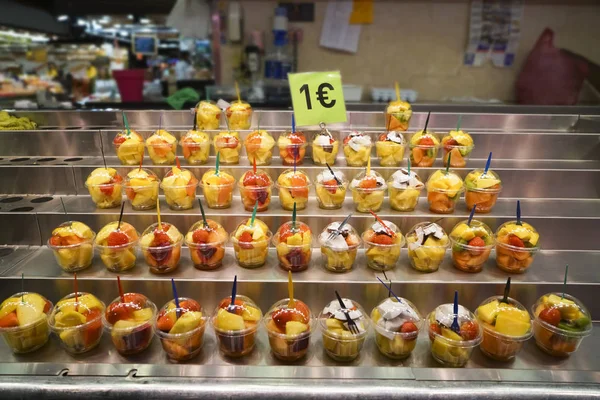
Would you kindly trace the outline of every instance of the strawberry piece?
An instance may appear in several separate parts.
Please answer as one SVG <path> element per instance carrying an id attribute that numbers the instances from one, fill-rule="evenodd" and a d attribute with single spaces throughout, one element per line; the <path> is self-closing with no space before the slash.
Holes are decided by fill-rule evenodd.
<path id="1" fill-rule="evenodd" d="M 107 196 L 112 196 L 112 194 L 114 190 L 114 185 L 112 184 L 102 184 L 104 185 L 100 185 L 100 192 Z"/>
<path id="2" fill-rule="evenodd" d="M 432 138 L 428 137 L 424 137 L 420 139 L 419 144 L 421 146 L 434 146 L 435 144 Z"/>
<path id="3" fill-rule="evenodd" d="M 540 312 L 538 316 L 541 320 L 551 325 L 556 326 L 560 323 L 561 318 L 561 314 L 559 309 L 555 307 L 547 307 Z"/>
<path id="4" fill-rule="evenodd" d="M 201 308 L 200 304 L 196 301 L 192 299 L 188 299 L 190 300 L 185 300 L 180 302 L 180 308 L 189 311 L 193 311 L 198 312 L 202 309 Z"/>
<path id="5" fill-rule="evenodd" d="M 307 142 L 304 136 L 301 132 L 297 132 L 289 135 L 288 134 L 288 138 L 292 144 L 296 145 L 300 145 Z"/>
<path id="6" fill-rule="evenodd" d="M 440 335 L 441 335 L 441 329 L 439 325 L 435 323 L 431 323 L 430 326 L 430 330 L 432 333 L 436 333 Z"/>
<path id="7" fill-rule="evenodd" d="M 457 146 L 460 144 L 454 139 L 450 139 L 444 143 L 444 149 L 448 151 L 450 151 L 452 147 Z"/>
<path id="8" fill-rule="evenodd" d="M 203 229 L 198 229 L 193 232 L 192 237 L 194 243 L 198 243 L 199 244 L 204 243 L 208 243 L 209 233 L 207 230 Z"/>
<path id="9" fill-rule="evenodd" d="M 470 246 L 479 247 L 484 247 L 485 245 L 485 241 L 480 237 L 476 237 L 472 239 L 468 242 L 469 247 Z"/>
<path id="10" fill-rule="evenodd" d="M 345 145 L 347 145 L 350 141 L 353 138 L 350 136 L 348 136 L 344 138 L 343 143 Z"/>
<path id="11" fill-rule="evenodd" d="M 240 235 L 240 236 L 238 240 L 240 242 L 252 242 L 252 235 L 250 232 L 246 231 Z"/>
<path id="12" fill-rule="evenodd" d="M 113 141 L 113 144 L 118 145 L 119 143 L 119 145 L 126 141 L 126 137 L 124 136 L 119 135 L 115 137 Z"/>
<path id="13" fill-rule="evenodd" d="M 378 141 L 387 141 L 387 133 L 383 133 L 379 135 Z"/>
<path id="14" fill-rule="evenodd" d="M 109 235 L 107 239 L 107 245 L 112 247 L 113 246 L 120 246 L 125 245 L 129 242 L 129 238 L 124 232 L 120 231 L 114 231 L 109 234 Z"/>
<path id="15" fill-rule="evenodd" d="M 52 236 L 50 239 L 50 244 L 53 246 L 60 246 L 63 244 L 61 244 L 62 242 L 61 237 L 57 236 Z"/>
<path id="16" fill-rule="evenodd" d="M 408 333 L 418 331 L 418 329 L 416 325 L 412 322 L 408 321 L 409 322 L 405 322 L 401 327 L 400 332 L 403 333 Z"/>
<path id="17" fill-rule="evenodd" d="M 509 245 L 517 247 L 525 247 L 524 243 L 518 236 L 510 234 L 508 238 Z"/>
<path id="18" fill-rule="evenodd" d="M 466 321 L 468 322 L 463 323 L 460 328 L 460 333 L 461 337 L 465 340 L 471 340 L 475 339 L 478 335 L 479 331 L 479 329 L 476 323 L 471 321 Z"/>
<path id="19" fill-rule="evenodd" d="M 152 243 L 151 247 L 161 247 L 168 246 L 172 243 L 169 237 L 165 231 L 155 230 L 154 233 L 154 239 Z"/>

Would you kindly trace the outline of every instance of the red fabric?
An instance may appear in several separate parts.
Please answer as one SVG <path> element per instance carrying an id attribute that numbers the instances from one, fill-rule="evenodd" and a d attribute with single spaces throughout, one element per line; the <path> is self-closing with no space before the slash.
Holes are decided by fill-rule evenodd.
<path id="1" fill-rule="evenodd" d="M 551 105 L 571 105 L 576 104 L 583 83 L 589 72 L 588 65 L 585 61 L 577 59 L 563 52 L 553 44 L 554 32 L 547 27 L 539 38 L 529 55 L 519 76 L 516 83 L 516 96 L 518 104 Z"/>

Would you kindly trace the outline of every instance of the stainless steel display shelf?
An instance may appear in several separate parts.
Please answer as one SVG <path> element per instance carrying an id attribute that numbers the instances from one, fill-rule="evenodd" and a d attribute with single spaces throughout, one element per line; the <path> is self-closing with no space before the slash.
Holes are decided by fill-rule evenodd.
<path id="1" fill-rule="evenodd" d="M 18 356 L 11 354 L 6 346 L 0 343 L 0 398 L 161 398 L 225 398 L 279 399 L 312 398 L 387 399 L 401 396 L 407 399 L 505 399 L 530 398 L 549 399 L 600 398 L 600 363 L 596 350 L 600 343 L 600 323 L 595 322 L 592 336 L 584 340 L 579 351 L 565 360 L 544 355 L 531 339 L 512 363 L 490 362 L 477 348 L 465 369 L 440 368 L 430 356 L 428 338 L 423 333 L 412 356 L 404 361 L 390 361 L 378 353 L 371 333 L 359 359 L 347 365 L 334 362 L 323 353 L 320 335 L 315 332 L 307 359 L 287 366 L 272 357 L 264 330 L 260 332 L 256 351 L 248 357 L 234 361 L 219 354 L 211 328 L 201 355 L 189 362 L 175 365 L 167 360 L 158 341 L 137 357 L 118 356 L 106 334 L 98 348 L 83 356 L 70 356 L 60 348 L 55 337 L 36 354 Z M 494 229 L 514 216 L 515 200 L 520 198 L 524 217 L 540 231 L 542 248 L 527 273 L 512 276 L 511 294 L 529 308 L 542 293 L 561 291 L 565 264 L 570 264 L 567 291 L 584 302 L 597 322 L 600 310 L 596 292 L 600 286 L 600 243 L 596 238 L 600 221 L 600 116 L 571 114 L 562 115 L 469 113 L 462 115 L 462 127 L 471 133 L 476 145 L 466 168 L 455 169 L 463 178 L 471 169 L 484 167 L 489 150 L 494 152 L 492 168 L 502 176 L 503 190 L 493 212 L 476 216 Z M 42 131 L 0 132 L 0 221 L 5 228 L 0 231 L 0 299 L 20 290 L 22 275 L 27 290 L 36 291 L 55 301 L 73 291 L 72 276 L 60 270 L 45 243 L 54 227 L 67 220 L 80 220 L 96 230 L 118 217 L 119 209 L 96 210 L 83 183 L 92 169 L 108 164 L 124 175 L 133 167 L 120 166 L 111 143 L 121 127 L 121 112 L 18 112 L 40 123 Z M 320 252 L 315 238 L 311 265 L 307 271 L 294 274 L 296 296 L 304 300 L 315 314 L 332 299 L 334 290 L 359 302 L 369 311 L 388 294 L 375 277 L 392 282 L 394 291 L 412 300 L 423 314 L 450 300 L 457 289 L 463 304 L 472 310 L 489 295 L 501 293 L 508 275 L 496 267 L 494 251 L 481 273 L 467 274 L 453 268 L 449 251 L 438 272 L 423 274 L 411 269 L 405 248 L 395 269 L 382 273 L 367 269 L 362 249 L 351 272 L 340 274 L 330 273 L 321 266 Z M 208 311 L 230 293 L 232 276 L 238 275 L 239 292 L 252 297 L 263 311 L 287 295 L 286 272 L 278 267 L 275 251 L 271 249 L 265 266 L 250 271 L 236 265 L 232 248 L 228 247 L 222 268 L 212 271 L 195 270 L 184 246 L 178 270 L 164 276 L 150 274 L 140 253 L 135 269 L 121 274 L 125 290 L 145 293 L 159 306 L 172 298 L 169 277 L 177 278 L 179 294 L 198 299 Z M 426 220 L 438 221 L 446 230 L 469 215 L 461 198 L 453 215 L 431 214 L 424 195 L 414 213 L 391 211 L 387 199 L 378 215 L 397 223 L 405 234 L 413 224 Z M 162 125 L 179 138 L 191 125 L 192 115 L 188 110 L 177 112 L 141 111 L 127 112 L 131 127 L 146 137 L 157 127 L 162 113 Z M 97 255 L 90 268 L 78 273 L 80 290 L 92 292 L 108 303 L 117 296 L 115 274 L 106 271 Z M 350 192 L 341 211 L 319 210 L 312 187 L 308 207 L 298 213 L 300 219 L 308 223 L 316 237 L 328 222 L 339 220 L 354 210 Z M 348 112 L 348 123 L 329 126 L 333 130 L 361 129 L 376 137 L 385 125 L 383 112 Z M 253 129 L 260 118 L 262 128 L 269 129 L 275 138 L 290 127 L 291 111 L 261 111 L 253 113 Z M 251 213 L 244 210 L 236 190 L 230 210 L 206 210 L 208 216 L 222 223 L 228 232 Z M 184 234 L 199 217 L 198 206 L 183 212 L 170 211 L 161 195 L 162 220 L 175 224 Z M 275 188 L 270 209 L 258 215 L 274 230 L 292 214 L 281 209 Z M 141 232 L 156 220 L 155 211 L 134 211 L 126 204 L 124 218 Z M 433 112 L 428 127 L 441 135 L 456 126 L 458 114 Z M 351 223 L 361 233 L 371 223 L 372 216 L 355 212 Z M 264 167 L 274 180 L 284 169 L 275 147 L 272 165 Z M 310 145 L 302 168 L 313 180 L 323 167 L 312 165 Z M 335 165 L 350 179 L 362 168 L 346 167 L 341 148 Z M 414 112 L 407 138 L 424 125 L 427 113 Z M 240 165 L 224 167 L 238 179 L 249 166 L 242 148 Z M 442 166 L 441 151 L 433 168 L 415 168 L 424 180 Z M 372 168 L 387 178 L 397 169 L 378 166 L 373 149 Z M 206 166 L 188 166 L 198 178 L 215 164 L 213 155 Z M 162 177 L 170 166 L 151 166 L 148 157 L 143 163 Z M 309 140 L 315 127 L 304 128 Z M 239 131 L 242 140 L 249 131 Z"/>

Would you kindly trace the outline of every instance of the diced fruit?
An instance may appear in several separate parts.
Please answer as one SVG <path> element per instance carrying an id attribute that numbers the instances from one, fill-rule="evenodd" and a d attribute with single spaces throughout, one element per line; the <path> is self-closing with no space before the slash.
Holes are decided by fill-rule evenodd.
<path id="1" fill-rule="evenodd" d="M 151 319 L 152 319 L 153 313 L 152 309 L 148 307 L 140 310 L 135 310 L 133 313 L 133 317 L 136 321 L 141 322 L 147 321 Z"/>
<path id="2" fill-rule="evenodd" d="M 288 321 L 285 326 L 286 330 L 286 334 L 289 335 L 297 335 L 302 333 L 308 330 L 308 326 L 305 324 L 301 322 L 295 321 Z"/>
<path id="3" fill-rule="evenodd" d="M 479 307 L 477 311 L 478 317 L 484 322 L 493 325 L 496 318 L 500 309 L 498 300 L 494 300 Z"/>
<path id="4" fill-rule="evenodd" d="M 43 313 L 43 306 L 39 308 L 27 303 L 21 303 L 17 305 L 16 312 L 19 323 L 20 326 L 24 326 L 37 321 L 42 317 Z"/>
<path id="5" fill-rule="evenodd" d="M 171 334 L 179 334 L 191 331 L 198 327 L 202 320 L 202 313 L 193 311 L 192 312 L 188 312 L 180 316 L 175 323 L 172 328 L 169 332 Z"/>
<path id="6" fill-rule="evenodd" d="M 82 314 L 80 312 L 74 311 L 60 312 L 59 310 L 55 317 L 56 326 L 60 328 L 75 327 L 84 324 L 86 321 L 86 317 Z"/>
<path id="7" fill-rule="evenodd" d="M 530 320 L 529 315 L 526 311 L 515 308 L 503 308 L 498 314 L 496 320 L 495 328 L 498 333 L 511 336 L 521 336 L 526 334 L 530 328 Z"/>
<path id="8" fill-rule="evenodd" d="M 462 324 L 460 328 L 460 336 L 465 340 L 472 340 L 476 338 L 478 336 L 479 332 L 478 327 L 476 323 L 471 321 L 467 321 Z"/>
<path id="9" fill-rule="evenodd" d="M 261 318 L 261 312 L 259 309 L 246 305 L 242 313 L 242 316 L 243 320 L 248 321 L 259 321 Z"/>
<path id="10" fill-rule="evenodd" d="M 218 328 L 222 330 L 237 331 L 245 329 L 244 319 L 239 315 L 231 313 L 224 309 L 219 309 L 216 319 L 215 324 Z"/>
<path id="11" fill-rule="evenodd" d="M 561 317 L 561 313 L 558 308 L 554 307 L 547 307 L 540 312 L 538 316 L 541 320 L 551 325 L 556 326 L 560 323 Z"/>
<path id="12" fill-rule="evenodd" d="M 441 332 L 442 336 L 448 339 L 458 341 L 463 341 L 463 337 L 450 329 L 442 327 L 441 330 Z"/>

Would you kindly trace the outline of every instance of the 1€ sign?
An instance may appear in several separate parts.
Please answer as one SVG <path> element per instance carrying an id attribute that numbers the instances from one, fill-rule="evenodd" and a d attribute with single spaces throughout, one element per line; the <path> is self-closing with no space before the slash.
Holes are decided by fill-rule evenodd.
<path id="1" fill-rule="evenodd" d="M 346 111 L 342 87 L 341 75 L 339 71 L 330 71 L 328 72 L 313 72 L 288 74 L 288 78 L 289 82 L 296 124 L 300 126 L 317 125 L 321 123 L 335 123 L 346 122 Z"/>

